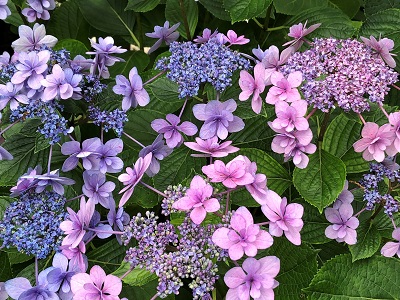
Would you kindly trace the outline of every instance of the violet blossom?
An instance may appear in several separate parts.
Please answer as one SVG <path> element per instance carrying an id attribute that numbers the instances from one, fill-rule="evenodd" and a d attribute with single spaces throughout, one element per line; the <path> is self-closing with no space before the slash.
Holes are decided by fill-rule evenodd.
<path id="1" fill-rule="evenodd" d="M 21 176 L 21 179 L 35 179 L 32 183 L 32 185 L 36 186 L 35 192 L 40 193 L 44 190 L 45 190 L 47 186 L 51 186 L 54 192 L 58 193 L 59 195 L 63 195 L 64 193 L 64 189 L 63 185 L 71 185 L 75 184 L 75 181 L 69 178 L 59 176 L 59 170 L 57 169 L 45 174 L 29 175 L 25 175 Z"/>
<path id="2" fill-rule="evenodd" d="M 237 107 L 235 100 L 231 99 L 224 102 L 213 100 L 205 104 L 198 104 L 194 105 L 193 110 L 193 114 L 198 120 L 205 121 L 202 127 L 201 127 L 199 136 L 203 139 L 209 139 L 217 135 L 221 139 L 226 139 L 229 132 L 237 132 L 243 129 L 245 125 L 242 119 L 232 114 L 236 109 Z"/>
<path id="3" fill-rule="evenodd" d="M 39 165 L 34 168 L 35 169 L 29 168 L 28 168 L 27 172 L 20 177 L 17 182 L 16 186 L 15 186 L 10 189 L 11 195 L 9 196 L 13 197 L 17 196 L 24 192 L 30 188 L 35 184 L 35 175 L 38 175 L 42 173 L 42 167 Z M 26 178 L 21 178 L 26 175 L 33 175 L 32 177 Z"/>
<path id="4" fill-rule="evenodd" d="M 229 288 L 226 296 L 226 300 L 249 300 L 250 296 L 254 299 L 265 300 L 274 299 L 274 294 L 273 289 L 277 287 L 279 284 L 275 279 L 280 270 L 280 260 L 275 256 L 267 256 L 258 260 L 254 258 L 248 258 L 243 262 L 242 267 L 234 267 L 227 272 L 224 277 L 224 281 Z"/>
<path id="5" fill-rule="evenodd" d="M 225 157 L 232 153 L 239 151 L 240 149 L 231 145 L 233 141 L 226 141 L 219 144 L 217 135 L 210 139 L 204 140 L 197 137 L 195 138 L 196 142 L 184 142 L 185 146 L 193 150 L 200 152 L 205 154 L 191 154 L 191 156 L 196 157 Z"/>
<path id="6" fill-rule="evenodd" d="M 361 39 L 365 44 L 373 49 L 377 56 L 380 56 L 389 67 L 394 68 L 396 67 L 396 63 L 392 56 L 396 56 L 397 55 L 389 52 L 393 50 L 394 44 L 393 40 L 386 38 L 382 38 L 384 39 L 379 38 L 379 41 L 376 40 L 374 36 L 370 35 L 370 39 L 364 37 L 360 37 Z"/>
<path id="7" fill-rule="evenodd" d="M 190 217 L 195 224 L 199 224 L 205 219 L 207 212 L 217 212 L 220 208 L 220 204 L 217 198 L 209 198 L 212 196 L 213 190 L 212 186 L 205 181 L 201 176 L 195 175 L 190 184 L 190 188 L 186 190 L 185 196 L 174 202 L 172 207 L 175 209 L 180 210 L 186 211 L 191 210 Z"/>
<path id="8" fill-rule="evenodd" d="M 21 25 L 18 27 L 19 39 L 15 40 L 12 44 L 14 51 L 19 52 L 28 52 L 34 50 L 38 50 L 45 46 L 50 48 L 54 46 L 59 40 L 55 37 L 50 35 L 46 35 L 46 30 L 44 25 L 36 23 L 33 27 L 33 29 L 30 27 L 25 25 Z"/>
<path id="9" fill-rule="evenodd" d="M 122 108 L 125 112 L 132 107 L 134 108 L 138 105 L 141 106 L 145 106 L 150 102 L 150 97 L 146 90 L 143 87 L 142 79 L 138 74 L 136 67 L 133 67 L 129 73 L 129 81 L 125 76 L 121 75 L 116 76 L 116 84 L 113 88 L 114 93 L 124 96 L 122 103 Z"/>
<path id="10" fill-rule="evenodd" d="M 173 150 L 166 145 L 165 144 L 161 134 L 159 134 L 155 140 L 151 145 L 147 146 L 141 150 L 140 149 L 139 156 L 141 157 L 145 157 L 148 153 L 152 153 L 151 162 L 149 167 L 146 172 L 147 175 L 151 177 L 155 176 L 160 170 L 160 164 L 159 160 L 163 160 L 166 157 L 171 154 Z"/>
<path id="11" fill-rule="evenodd" d="M 271 75 L 275 72 L 280 71 L 281 67 L 282 66 L 287 62 L 289 58 L 295 51 L 294 47 L 289 47 L 283 50 L 279 56 L 279 50 L 276 46 L 272 45 L 266 51 L 266 53 L 262 60 L 262 64 L 264 65 L 265 71 L 265 85 L 271 85 Z"/>
<path id="12" fill-rule="evenodd" d="M 244 101 L 248 99 L 252 94 L 252 100 L 251 104 L 253 111 L 257 114 L 261 113 L 262 104 L 262 100 L 260 94 L 264 91 L 265 87 L 265 70 L 264 66 L 259 62 L 254 68 L 254 78 L 245 70 L 241 70 L 240 73 L 239 85 L 242 91 L 239 95 L 239 100 Z"/>
<path id="13" fill-rule="evenodd" d="M 69 264 L 67 257 L 61 253 L 56 253 L 54 256 L 52 266 L 46 277 L 47 281 L 47 287 L 49 291 L 58 293 L 59 297 L 63 300 L 71 300 L 73 296 L 71 289 L 71 279 L 73 275 L 77 272 L 72 267 L 68 268 Z"/>
<path id="14" fill-rule="evenodd" d="M 392 257 L 395 255 L 397 255 L 400 259 L 400 228 L 396 228 L 392 233 L 393 240 L 394 239 L 398 241 L 396 242 L 388 242 L 383 246 L 381 250 L 381 254 L 386 257 Z"/>
<path id="15" fill-rule="evenodd" d="M 117 231 L 124 231 L 124 226 L 128 225 L 130 220 L 130 216 L 125 212 L 123 207 L 118 208 L 117 212 L 116 210 L 114 201 L 112 204 L 111 202 L 111 207 L 109 212 L 107 215 L 107 219 L 110 225 L 114 227 L 112 228 Z M 120 235 L 116 235 L 116 238 L 120 245 L 122 244 L 121 237 Z"/>
<path id="16" fill-rule="evenodd" d="M 357 240 L 357 234 L 356 230 L 359 225 L 359 220 L 355 217 L 353 217 L 353 207 L 349 204 L 342 204 L 338 210 L 333 208 L 327 208 L 325 211 L 325 216 L 329 222 L 333 223 L 333 225 L 328 226 L 325 231 L 326 236 L 331 239 L 335 239 L 339 242 L 344 242 L 350 245 L 356 244 Z"/>
<path id="17" fill-rule="evenodd" d="M 227 34 L 223 36 L 224 42 L 229 42 L 229 45 L 227 46 L 236 45 L 242 45 L 246 44 L 250 42 L 251 41 L 243 36 L 245 35 L 242 35 L 238 37 L 236 32 L 232 30 L 228 30 Z"/>
<path id="18" fill-rule="evenodd" d="M 228 249 L 229 253 L 229 257 L 233 260 L 239 260 L 245 253 L 247 256 L 254 257 L 257 253 L 259 249 L 267 249 L 273 244 L 273 240 L 271 236 L 268 232 L 261 230 L 259 225 L 254 224 L 253 216 L 252 215 L 247 208 L 242 206 L 237 209 L 232 216 L 230 222 L 230 228 L 223 227 L 216 230 L 212 236 L 212 240 L 215 244 L 223 249 Z"/>
<path id="19" fill-rule="evenodd" d="M 288 36 L 294 38 L 294 40 L 288 42 L 282 45 L 285 46 L 293 46 L 296 52 L 302 45 L 306 39 L 304 39 L 304 37 L 320 27 L 321 23 L 316 24 L 312 25 L 308 28 L 306 27 L 307 23 L 307 20 L 304 25 L 301 23 L 294 25 L 289 28 L 289 32 Z"/>
<path id="20" fill-rule="evenodd" d="M 297 88 L 301 85 L 302 81 L 302 74 L 300 71 L 296 71 L 289 74 L 286 79 L 283 74 L 279 72 L 274 72 L 271 76 L 271 82 L 273 85 L 269 90 L 265 99 L 268 104 L 275 104 L 278 100 L 282 100 L 288 102 L 292 102 L 300 100 L 301 98 L 300 94 Z"/>
<path id="21" fill-rule="evenodd" d="M 73 88 L 70 84 L 66 82 L 65 78 L 65 74 L 62 68 L 57 64 L 55 64 L 52 69 L 52 73 L 47 75 L 45 79 L 41 80 L 40 82 L 45 88 L 43 92 L 42 99 L 45 102 L 52 100 L 56 98 L 64 99 L 68 99 L 72 97 L 73 93 Z"/>
<path id="22" fill-rule="evenodd" d="M 257 169 L 257 165 L 255 162 L 251 162 L 246 156 L 242 156 L 243 161 L 246 163 L 246 168 L 248 173 L 249 173 L 253 176 L 254 180 L 252 183 L 245 185 L 245 186 L 247 190 L 254 199 L 261 205 L 265 204 L 267 200 L 267 179 L 266 175 L 260 173 L 256 173 Z"/>
<path id="23" fill-rule="evenodd" d="M 133 192 L 135 187 L 139 182 L 142 178 L 144 174 L 149 167 L 152 159 L 152 154 L 148 153 L 145 157 L 139 157 L 135 164 L 133 170 L 131 167 L 127 167 L 126 170 L 127 173 L 122 174 L 118 176 L 118 180 L 126 186 L 118 194 L 124 193 L 119 203 L 119 207 L 122 207 L 129 199 Z"/>
<path id="24" fill-rule="evenodd" d="M 67 68 L 63 70 L 64 72 L 65 78 L 65 82 L 71 86 L 73 91 L 71 98 L 75 100 L 79 100 L 82 99 L 80 83 L 81 83 L 83 76 L 82 74 L 75 74 L 73 70 L 71 68 Z"/>
<path id="25" fill-rule="evenodd" d="M 181 132 L 189 136 L 192 136 L 196 134 L 198 129 L 194 124 L 188 121 L 185 121 L 178 125 L 180 122 L 180 118 L 173 114 L 166 114 L 166 120 L 162 119 L 156 119 L 151 122 L 151 127 L 158 133 L 163 134 L 166 141 L 167 146 L 170 148 L 174 148 L 180 146 L 183 142 L 183 138 L 180 132 Z"/>
<path id="26" fill-rule="evenodd" d="M 123 141 L 119 138 L 115 138 L 106 142 L 103 146 L 100 141 L 100 145 L 97 149 L 93 156 L 89 156 L 88 158 L 92 164 L 92 170 L 98 170 L 102 173 L 117 173 L 121 171 L 123 167 L 123 162 L 121 158 L 117 157 L 118 154 L 122 152 L 123 148 Z"/>
<path id="27" fill-rule="evenodd" d="M 12 110 L 16 110 L 19 106 L 20 103 L 26 104 L 30 103 L 28 97 L 24 94 L 19 92 L 23 89 L 23 84 L 17 84 L 13 85 L 11 82 L 7 82 L 4 86 L 4 84 L 0 84 L 0 110 L 4 109 L 9 102 L 10 104 L 10 109 Z"/>
<path id="28" fill-rule="evenodd" d="M 333 204 L 333 208 L 335 209 L 339 209 L 339 207 L 343 204 L 350 204 L 354 200 L 354 196 L 348 189 L 348 182 L 346 179 L 344 187 L 342 191 L 337 198 Z"/>
<path id="29" fill-rule="evenodd" d="M 268 49 L 266 50 L 262 50 L 258 44 L 258 47 L 253 49 L 252 50 L 253 55 L 257 58 L 257 63 L 262 62 L 262 61 L 267 54 L 268 53 Z"/>
<path id="30" fill-rule="evenodd" d="M 0 0 L 0 18 L 1 20 L 5 20 L 10 14 L 11 16 L 11 12 L 8 6 L 7 7 L 8 0 Z"/>
<path id="31" fill-rule="evenodd" d="M 297 203 L 293 203 L 287 204 L 287 200 L 286 197 L 281 198 L 278 194 L 271 190 L 267 190 L 267 199 L 266 204 L 262 205 L 261 209 L 264 214 L 270 221 L 269 226 L 269 231 L 271 235 L 279 237 L 285 234 L 286 238 L 292 243 L 296 245 L 300 245 L 301 241 L 300 232 L 303 226 L 303 220 L 301 219 L 303 215 L 304 209 L 302 205 Z"/>
<path id="32" fill-rule="evenodd" d="M 6 300 L 8 299 L 8 295 L 5 289 L 5 284 L 4 282 L 0 282 L 0 300 Z"/>
<path id="33" fill-rule="evenodd" d="M 287 132 L 291 132 L 296 129 L 300 131 L 309 129 L 309 125 L 308 121 L 304 116 L 307 111 L 307 102 L 304 100 L 300 100 L 292 102 L 290 106 L 287 102 L 278 100 L 275 104 L 275 112 L 277 117 L 270 125 L 272 129 L 276 131 L 283 129 Z"/>
<path id="34" fill-rule="evenodd" d="M 100 138 L 90 138 L 82 142 L 82 149 L 79 142 L 75 141 L 71 141 L 63 143 L 61 147 L 61 153 L 65 155 L 71 155 L 65 161 L 62 167 L 62 171 L 66 172 L 71 170 L 77 167 L 80 158 L 82 159 L 82 163 L 83 167 L 87 170 L 91 170 L 94 166 L 91 159 L 98 153 L 96 152 L 102 144 Z"/>
<path id="35" fill-rule="evenodd" d="M 243 186 L 254 182 L 254 177 L 248 172 L 246 163 L 242 156 L 238 156 L 229 162 L 225 165 L 223 161 L 217 160 L 212 164 L 202 167 L 202 172 L 208 176 L 211 180 L 211 182 L 221 182 L 225 186 L 229 188 L 236 188 L 239 184 L 239 186 Z"/>
<path id="36" fill-rule="evenodd" d="M 27 0 L 28 7 L 23 9 L 21 13 L 27 18 L 28 22 L 32 23 L 36 21 L 36 19 L 48 20 L 50 19 L 50 15 L 49 10 L 53 10 L 56 7 L 55 0 Z"/>
<path id="37" fill-rule="evenodd" d="M 218 33 L 218 31 L 216 30 L 212 33 L 211 34 L 211 30 L 207 28 L 206 27 L 203 31 L 201 36 L 197 36 L 193 41 L 197 43 L 205 43 L 209 41 L 211 39 L 215 37 Z"/>
<path id="38" fill-rule="evenodd" d="M 13 158 L 12 154 L 7 151 L 6 149 L 1 146 L 0 147 L 0 161 L 5 160 L 12 160 Z"/>
<path id="39" fill-rule="evenodd" d="M 110 208 L 111 206 L 110 202 L 113 201 L 112 192 L 115 188 L 115 183 L 110 181 L 106 181 L 106 176 L 102 173 L 94 171 L 84 171 L 83 174 L 84 184 L 82 187 L 83 192 L 88 198 L 93 200 L 95 204 L 99 203 L 106 208 Z"/>
<path id="40" fill-rule="evenodd" d="M 82 240 L 77 246 L 73 247 L 72 246 L 72 245 L 65 244 L 63 243 L 60 247 L 60 249 L 65 256 L 70 260 L 69 262 L 69 266 L 71 270 L 75 270 L 77 272 L 86 272 L 88 265 L 88 261 L 86 255 L 85 256 L 86 248 L 85 244 Z"/>
<path id="41" fill-rule="evenodd" d="M 149 49 L 148 54 L 152 53 L 153 52 L 160 47 L 163 41 L 164 41 L 166 45 L 170 45 L 170 43 L 177 40 L 179 36 L 179 32 L 174 31 L 179 27 L 180 23 L 174 24 L 173 26 L 169 27 L 169 23 L 170 22 L 166 21 L 163 27 L 159 26 L 155 26 L 154 28 L 154 32 L 144 34 L 148 37 L 152 38 L 156 38 L 158 39 L 154 45 Z"/>
<path id="42" fill-rule="evenodd" d="M 59 296 L 54 292 L 48 290 L 47 286 L 47 282 L 46 277 L 49 270 L 39 273 L 38 280 L 38 286 L 32 287 L 28 279 L 23 277 L 19 277 L 9 280 L 5 282 L 5 288 L 10 298 L 17 300 L 60 300 Z"/>
<path id="43" fill-rule="evenodd" d="M 390 113 L 388 118 L 389 122 L 392 126 L 391 130 L 392 130 L 394 134 L 393 137 L 394 137 L 392 145 L 391 144 L 388 148 L 392 150 L 390 152 L 393 154 L 399 152 L 400 152 L 400 112 L 393 112 L 395 113 Z"/>
<path id="44" fill-rule="evenodd" d="M 396 153 L 391 153 L 391 148 L 389 147 L 392 143 L 395 137 L 390 124 L 385 124 L 381 126 L 375 123 L 371 122 L 366 122 L 362 130 L 361 134 L 362 138 L 353 144 L 354 150 L 356 152 L 363 152 L 363 158 L 368 161 L 376 160 L 378 162 L 382 162 L 385 157 L 385 150 L 390 152 L 389 155 L 393 155 Z"/>

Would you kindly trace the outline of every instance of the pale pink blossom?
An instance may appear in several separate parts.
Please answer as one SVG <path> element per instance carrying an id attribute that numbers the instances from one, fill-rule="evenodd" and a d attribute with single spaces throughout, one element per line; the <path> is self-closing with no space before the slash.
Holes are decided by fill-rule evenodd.
<path id="1" fill-rule="evenodd" d="M 393 240 L 394 239 L 398 241 L 396 242 L 388 242 L 383 246 L 381 250 L 381 254 L 386 257 L 391 257 L 395 255 L 397 255 L 400 259 L 400 228 L 396 228 L 392 233 Z"/>
<path id="2" fill-rule="evenodd" d="M 289 32 L 288 36 L 294 38 L 294 40 L 288 42 L 282 45 L 285 46 L 292 46 L 297 51 L 302 45 L 306 39 L 304 39 L 304 37 L 320 27 L 321 23 L 316 24 L 312 25 L 308 28 L 306 27 L 307 23 L 307 20 L 304 25 L 301 23 L 294 25 L 289 28 Z"/>
<path id="3" fill-rule="evenodd" d="M 392 130 L 394 134 L 393 137 L 393 142 L 388 148 L 389 151 L 391 155 L 395 155 L 396 153 L 400 152 L 400 112 L 396 112 L 389 114 L 389 119 L 388 117 L 389 122 L 392 126 L 391 130 Z"/>
<path id="4" fill-rule="evenodd" d="M 247 44 L 250 40 L 244 37 L 244 35 L 242 35 L 238 37 L 235 31 L 231 30 L 229 30 L 226 35 L 223 35 L 224 42 L 229 42 L 229 46 L 232 45 L 240 45 Z"/>
<path id="5" fill-rule="evenodd" d="M 386 38 L 379 38 L 378 42 L 371 34 L 370 39 L 368 39 L 364 37 L 360 37 L 363 42 L 368 46 L 372 48 L 376 53 L 376 55 L 381 57 L 389 67 L 394 68 L 396 67 L 396 63 L 392 56 L 396 56 L 397 55 L 389 52 L 393 50 L 394 44 L 393 40 Z"/>
<path id="6" fill-rule="evenodd" d="M 356 229 L 359 225 L 359 220 L 355 217 L 353 217 L 353 209 L 351 204 L 342 204 L 338 210 L 333 208 L 327 208 L 325 211 L 325 216 L 329 222 L 333 223 L 333 225 L 328 226 L 325 231 L 326 236 L 331 239 L 335 239 L 339 242 L 344 242 L 350 245 L 356 244 L 357 240 L 357 234 Z"/>
<path id="7" fill-rule="evenodd" d="M 263 66 L 264 64 L 265 72 L 265 85 L 271 85 L 271 75 L 275 72 L 279 71 L 281 66 L 282 66 L 287 62 L 290 57 L 295 51 L 294 47 L 289 47 L 283 50 L 282 51 L 280 55 L 279 54 L 279 50 L 276 46 L 272 45 L 265 51 L 267 52 L 263 58 L 262 61 Z"/>
<path id="8" fill-rule="evenodd" d="M 346 179 L 344 187 L 342 191 L 337 198 L 334 203 L 333 206 L 334 209 L 339 209 L 339 207 L 343 204 L 350 204 L 354 200 L 354 196 L 348 189 L 348 182 Z"/>
<path id="9" fill-rule="evenodd" d="M 242 158 L 246 164 L 246 168 L 247 172 L 251 174 L 255 180 L 251 183 L 246 185 L 245 186 L 247 190 L 256 201 L 261 205 L 265 204 L 267 200 L 267 178 L 264 174 L 258 173 L 256 173 L 257 169 L 257 165 L 255 162 L 251 162 L 246 156 L 242 156 Z"/>
<path id="10" fill-rule="evenodd" d="M 264 91 L 265 87 L 264 81 L 265 79 L 265 70 L 262 64 L 258 63 L 254 68 L 254 78 L 245 70 L 241 70 L 240 73 L 239 85 L 242 91 L 239 95 L 239 100 L 244 101 L 248 99 L 252 94 L 252 103 L 251 103 L 253 111 L 258 114 L 261 112 L 262 104 L 262 100 L 260 94 Z"/>
<path id="11" fill-rule="evenodd" d="M 191 154 L 191 156 L 196 157 L 224 157 L 228 156 L 228 154 L 236 152 L 240 150 L 240 149 L 231 145 L 233 141 L 226 141 L 219 144 L 217 136 L 213 136 L 215 137 L 205 140 L 201 140 L 203 139 L 197 137 L 195 142 L 183 142 L 187 147 L 193 150 L 200 152 L 205 154 Z"/>
<path id="12" fill-rule="evenodd" d="M 301 219 L 303 215 L 304 209 L 301 204 L 295 203 L 287 204 L 287 200 L 286 197 L 281 198 L 278 194 L 271 190 L 267 190 L 267 203 L 261 207 L 263 213 L 270 220 L 269 227 L 269 231 L 271 235 L 279 237 L 285 234 L 286 238 L 292 243 L 296 245 L 301 245 L 301 239 L 300 232 L 303 226 L 303 220 Z"/>
<path id="13" fill-rule="evenodd" d="M 296 129 L 300 131 L 303 130 L 308 130 L 309 126 L 308 120 L 304 116 L 307 111 L 307 102 L 304 100 L 299 100 L 294 102 L 290 105 L 284 101 L 277 101 L 275 104 L 275 111 L 277 118 L 270 124 L 272 129 L 277 130 L 283 129 L 287 132 L 291 132 Z"/>
<path id="14" fill-rule="evenodd" d="M 302 81 L 302 74 L 300 71 L 296 71 L 289 74 L 286 79 L 283 74 L 279 72 L 274 72 L 271 76 L 271 82 L 273 85 L 269 90 L 267 94 L 266 101 L 269 104 L 275 104 L 279 100 L 288 102 L 292 102 L 296 101 L 301 100 L 300 94 L 297 88 L 301 85 Z"/>

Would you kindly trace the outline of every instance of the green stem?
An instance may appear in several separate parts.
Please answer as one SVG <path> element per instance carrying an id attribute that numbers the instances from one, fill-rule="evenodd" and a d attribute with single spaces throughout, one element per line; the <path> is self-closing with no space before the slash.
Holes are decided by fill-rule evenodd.
<path id="1" fill-rule="evenodd" d="M 255 18 L 251 19 L 261 28 L 263 28 L 263 25 Z"/>

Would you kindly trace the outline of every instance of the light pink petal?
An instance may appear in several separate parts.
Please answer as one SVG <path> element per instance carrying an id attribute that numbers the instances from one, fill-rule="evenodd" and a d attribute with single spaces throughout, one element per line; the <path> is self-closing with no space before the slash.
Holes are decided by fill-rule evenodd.
<path id="1" fill-rule="evenodd" d="M 246 275 L 241 267 L 235 267 L 227 271 L 224 277 L 224 281 L 227 286 L 232 289 L 233 288 L 235 288 L 244 283 L 244 282 Z"/>
<path id="2" fill-rule="evenodd" d="M 227 228 L 219 228 L 213 233 L 212 240 L 216 245 L 224 249 L 228 249 L 233 245 L 237 242 L 235 241 L 231 241 L 233 240 L 229 239 L 228 235 L 231 230 Z"/>
<path id="3" fill-rule="evenodd" d="M 400 244 L 398 241 L 397 243 L 393 242 L 388 242 L 382 247 L 381 252 L 381 254 L 386 257 L 391 257 L 395 255 L 399 250 L 400 246 Z"/>
<path id="4" fill-rule="evenodd" d="M 193 222 L 198 225 L 199 224 L 205 219 L 206 215 L 206 210 L 203 208 L 205 207 L 195 207 L 190 214 L 190 217 Z"/>

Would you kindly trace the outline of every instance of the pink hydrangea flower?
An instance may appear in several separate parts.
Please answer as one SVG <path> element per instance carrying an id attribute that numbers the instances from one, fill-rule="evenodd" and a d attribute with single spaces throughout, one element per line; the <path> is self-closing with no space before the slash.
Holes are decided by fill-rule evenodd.
<path id="1" fill-rule="evenodd" d="M 334 201 L 333 208 L 335 209 L 339 209 L 339 207 L 343 204 L 350 204 L 354 200 L 354 196 L 348 189 L 348 182 L 346 179 L 344 187 L 342 191 L 339 195 L 335 202 Z"/>
<path id="2" fill-rule="evenodd" d="M 253 95 L 252 99 L 252 103 L 251 103 L 253 111 L 258 114 L 261 112 L 262 104 L 262 100 L 260 94 L 264 91 L 265 87 L 264 80 L 265 82 L 265 70 L 262 64 L 258 63 L 254 68 L 254 79 L 246 70 L 241 70 L 240 73 L 239 85 L 242 91 L 239 95 L 239 100 L 244 101 L 248 99 L 252 95 Z"/>
<path id="3" fill-rule="evenodd" d="M 85 244 L 82 240 L 78 245 L 77 247 L 72 247 L 72 245 L 63 244 L 60 248 L 60 249 L 65 256 L 70 260 L 69 264 L 71 269 L 81 272 L 86 272 L 86 271 L 88 267 L 88 262 L 87 258 L 85 254 L 86 252 L 86 248 Z"/>
<path id="4" fill-rule="evenodd" d="M 196 157 L 225 157 L 229 154 L 239 151 L 240 149 L 231 145 L 233 141 L 226 141 L 220 144 L 219 144 L 217 135 L 212 138 L 207 140 L 203 140 L 200 138 L 195 138 L 196 142 L 185 142 L 184 145 L 193 150 L 204 153 L 205 154 L 191 154 L 191 156 Z"/>
<path id="5" fill-rule="evenodd" d="M 304 209 L 301 204 L 295 203 L 287 204 L 287 200 L 285 197 L 281 198 L 278 194 L 271 190 L 268 190 L 267 203 L 261 207 L 264 214 L 270 221 L 269 226 L 269 231 L 272 236 L 280 237 L 284 233 L 287 239 L 292 243 L 296 245 L 301 245 L 301 239 L 300 232 L 303 226 L 302 216 L 303 216 Z"/>
<path id="6" fill-rule="evenodd" d="M 231 30 L 230 29 L 227 33 L 227 35 L 223 35 L 224 41 L 225 42 L 229 42 L 229 46 L 232 45 L 240 45 L 247 44 L 250 40 L 244 37 L 244 35 L 242 35 L 238 37 L 235 31 Z"/>
<path id="7" fill-rule="evenodd" d="M 272 45 L 267 50 L 267 54 L 263 57 L 262 62 L 263 66 L 264 64 L 265 72 L 265 84 L 267 85 L 271 85 L 271 75 L 275 72 L 279 71 L 280 67 L 284 65 L 288 60 L 291 55 L 296 51 L 293 47 L 289 47 L 283 50 L 279 56 L 279 50 L 276 46 Z"/>
<path id="8" fill-rule="evenodd" d="M 189 188 L 186 192 L 186 196 L 181 198 L 173 204 L 173 208 L 184 211 L 191 210 L 190 217 L 195 224 L 199 224 L 205 219 L 207 212 L 215 212 L 220 209 L 220 205 L 219 201 L 215 198 L 209 198 L 212 196 L 213 190 L 212 186 L 205 181 L 201 176 L 196 175 L 192 180 Z"/>
<path id="9" fill-rule="evenodd" d="M 381 39 L 380 37 L 378 42 L 375 38 L 376 37 L 370 36 L 370 39 L 364 37 L 360 37 L 363 42 L 368 46 L 372 48 L 376 53 L 376 55 L 381 57 L 389 67 L 394 68 L 396 67 L 396 63 L 392 56 L 396 56 L 396 55 L 389 52 L 393 50 L 394 44 L 393 40 L 386 38 Z"/>
<path id="10" fill-rule="evenodd" d="M 326 236 L 331 239 L 335 239 L 339 242 L 344 242 L 350 245 L 356 244 L 357 240 L 357 234 L 356 229 L 359 225 L 359 220 L 355 217 L 353 217 L 353 209 L 351 204 L 342 204 L 338 210 L 333 208 L 327 208 L 325 211 L 325 216 L 329 222 L 333 223 L 333 225 L 328 226 L 325 231 Z"/>
<path id="11" fill-rule="evenodd" d="M 308 130 L 309 126 L 308 120 L 304 116 L 307 111 L 307 102 L 304 100 L 299 100 L 294 102 L 289 106 L 288 102 L 282 101 L 277 101 L 275 104 L 275 110 L 277 118 L 270 124 L 273 130 L 278 130 L 283 129 L 287 132 L 291 132 L 296 129 L 301 131 L 302 130 Z"/>
<path id="12" fill-rule="evenodd" d="M 89 299 L 94 300 L 120 300 L 120 298 L 118 297 L 122 290 L 122 284 L 121 279 L 116 276 L 112 275 L 106 275 L 103 269 L 99 266 L 95 265 L 90 269 L 90 275 L 85 273 L 81 273 L 74 275 L 71 279 L 71 289 L 74 295 L 73 299 L 78 300 L 85 300 Z"/>
<path id="13" fill-rule="evenodd" d="M 363 158 L 368 161 L 376 160 L 378 162 L 382 162 L 385 157 L 385 150 L 390 150 L 389 146 L 391 145 L 394 138 L 394 134 L 392 130 L 390 124 L 385 124 L 379 127 L 379 125 L 375 123 L 371 122 L 367 122 L 363 128 L 361 133 L 362 137 L 359 141 L 355 142 L 353 145 L 355 152 L 363 152 Z"/>
<path id="14" fill-rule="evenodd" d="M 247 170 L 247 172 L 251 174 L 255 180 L 251 183 L 246 185 L 245 186 L 247 190 L 256 201 L 261 205 L 265 204 L 267 200 L 267 179 L 265 175 L 260 173 L 256 173 L 257 171 L 257 165 L 255 162 L 251 162 L 246 156 L 242 156 L 242 158 L 246 164 Z"/>
<path id="15" fill-rule="evenodd" d="M 218 34 L 218 31 L 216 30 L 212 33 L 211 34 L 211 30 L 207 28 L 205 28 L 202 33 L 202 36 L 197 36 L 193 41 L 197 43 L 205 43 L 207 42 Z"/>
<path id="16" fill-rule="evenodd" d="M 400 112 L 390 113 L 388 119 L 390 124 L 392 125 L 393 137 L 393 141 L 392 145 L 388 147 L 389 152 L 393 155 L 399 152 L 400 152 Z"/>
<path id="17" fill-rule="evenodd" d="M 234 188 L 239 185 L 245 185 L 250 184 L 254 182 L 254 178 L 247 170 L 246 162 L 244 160 L 241 156 L 239 156 L 229 162 L 225 165 L 222 161 L 216 160 L 214 164 L 207 165 L 202 167 L 203 173 L 207 175 L 211 180 L 211 182 L 221 182 L 225 186 L 229 188 Z"/>
<path id="18" fill-rule="evenodd" d="M 300 100 L 301 98 L 300 94 L 297 87 L 299 87 L 302 81 L 302 74 L 300 71 L 296 71 L 289 74 L 286 79 L 283 74 L 279 72 L 274 72 L 271 76 L 271 82 L 273 85 L 269 90 L 267 94 L 266 101 L 269 104 L 275 104 L 279 100 L 288 102 L 292 102 Z"/>
<path id="19" fill-rule="evenodd" d="M 275 256 L 267 256 L 258 260 L 254 258 L 247 258 L 243 263 L 242 267 L 235 267 L 229 270 L 224 276 L 224 280 L 229 289 L 226 296 L 226 300 L 249 300 L 251 295 L 252 299 L 263 300 L 270 300 L 274 299 L 274 293 L 273 289 L 277 287 L 279 284 L 275 279 L 280 270 L 280 260 Z"/>
<path id="20" fill-rule="evenodd" d="M 381 254 L 386 257 L 391 257 L 395 255 L 397 255 L 400 259 L 400 228 L 396 228 L 392 233 L 393 240 L 394 239 L 398 241 L 399 242 L 388 242 L 383 246 L 381 250 Z"/>
<path id="21" fill-rule="evenodd" d="M 144 174 L 149 167 L 152 159 L 152 154 L 150 151 L 144 158 L 140 157 L 136 162 L 133 169 L 129 167 L 125 168 L 127 173 L 122 174 L 118 176 L 118 180 L 126 186 L 118 194 L 124 193 L 120 200 L 119 207 L 122 207 L 128 200 L 132 194 L 136 185 L 137 185 L 142 178 Z"/>
<path id="22" fill-rule="evenodd" d="M 212 237 L 213 242 L 218 246 L 229 251 L 229 257 L 233 260 L 239 260 L 245 253 L 247 256 L 254 257 L 257 253 L 258 249 L 267 249 L 273 244 L 273 240 L 271 236 L 268 232 L 261 230 L 259 225 L 254 224 L 252 215 L 248 209 L 242 206 L 238 208 L 232 216 L 230 223 L 230 228 L 223 227 L 216 230 Z"/>
<path id="23" fill-rule="evenodd" d="M 307 20 L 304 25 L 301 23 L 294 25 L 289 28 L 289 32 L 288 36 L 294 38 L 294 40 L 288 42 L 282 45 L 285 46 L 290 46 L 294 47 L 295 51 L 296 51 L 301 47 L 305 40 L 304 37 L 320 27 L 321 23 L 316 24 L 312 25 L 308 28 L 306 27 L 307 23 Z"/>

